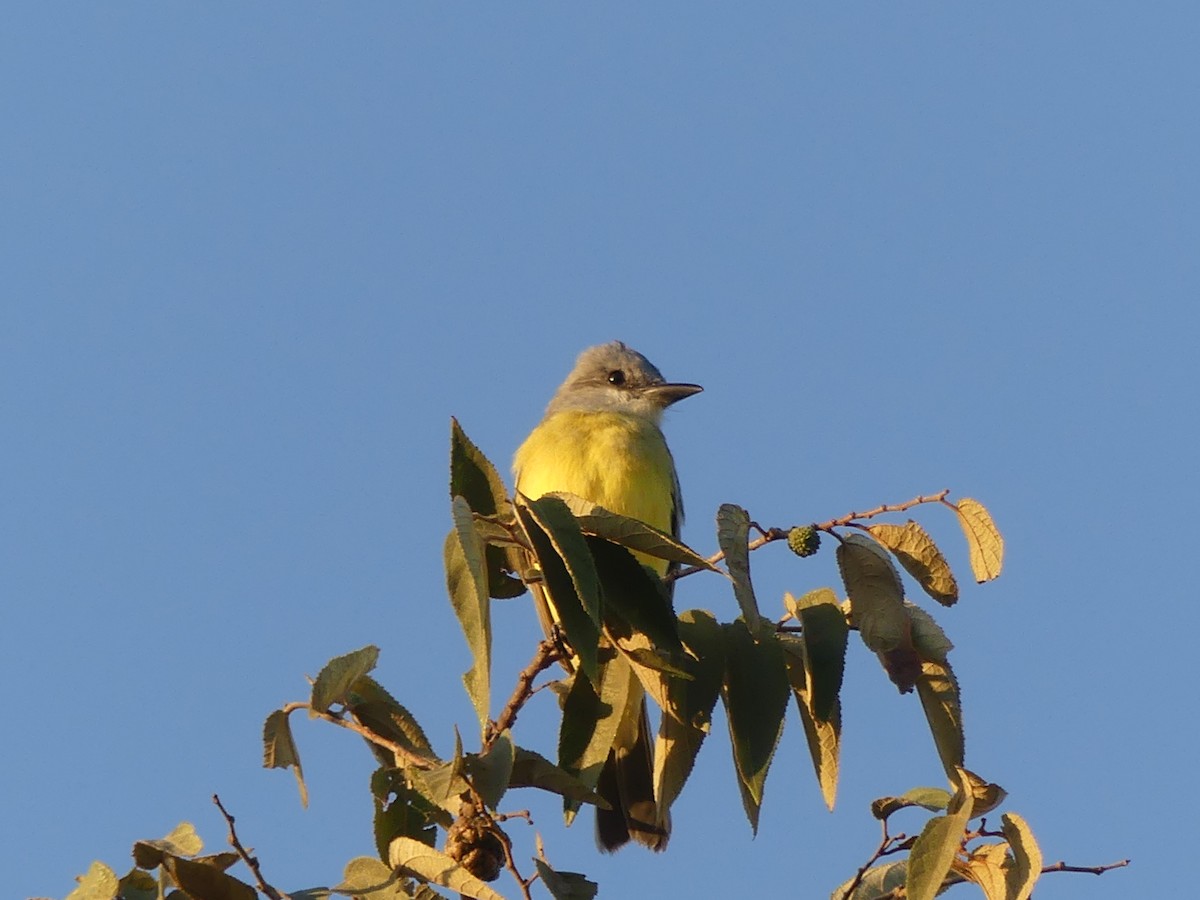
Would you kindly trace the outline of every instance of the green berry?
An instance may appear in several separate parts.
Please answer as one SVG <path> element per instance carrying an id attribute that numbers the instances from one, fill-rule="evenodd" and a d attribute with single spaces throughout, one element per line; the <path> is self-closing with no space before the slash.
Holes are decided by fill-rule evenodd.
<path id="1" fill-rule="evenodd" d="M 788 545 L 792 551 L 801 557 L 808 557 L 816 553 L 820 545 L 820 534 L 813 525 L 792 527 L 788 535 Z"/>

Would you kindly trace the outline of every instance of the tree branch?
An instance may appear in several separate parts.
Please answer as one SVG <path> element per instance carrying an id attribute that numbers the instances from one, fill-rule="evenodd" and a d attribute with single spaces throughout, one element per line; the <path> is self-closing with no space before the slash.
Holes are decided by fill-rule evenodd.
<path id="1" fill-rule="evenodd" d="M 225 818 L 228 828 L 228 842 L 234 849 L 254 875 L 258 890 L 272 900 L 288 900 L 290 899 L 264 880 L 258 860 L 247 851 L 238 838 L 235 828 L 234 818 L 223 806 L 218 795 L 214 793 L 212 800 Z"/>
<path id="2" fill-rule="evenodd" d="M 558 660 L 560 652 L 555 641 L 548 638 L 539 643 L 537 651 L 528 666 L 519 673 L 516 685 L 508 701 L 497 719 L 490 723 L 483 744 L 483 751 L 490 749 L 499 735 L 513 726 L 522 707 L 534 692 L 533 683 L 538 675 Z"/>

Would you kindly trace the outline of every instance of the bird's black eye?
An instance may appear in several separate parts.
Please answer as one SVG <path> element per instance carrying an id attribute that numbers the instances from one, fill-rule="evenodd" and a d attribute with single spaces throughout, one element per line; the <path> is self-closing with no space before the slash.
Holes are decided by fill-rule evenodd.
<path id="1" fill-rule="evenodd" d="M 625 373 L 621 370 L 612 370 L 607 377 L 607 381 L 611 384 L 617 386 L 623 385 L 625 382 Z"/>

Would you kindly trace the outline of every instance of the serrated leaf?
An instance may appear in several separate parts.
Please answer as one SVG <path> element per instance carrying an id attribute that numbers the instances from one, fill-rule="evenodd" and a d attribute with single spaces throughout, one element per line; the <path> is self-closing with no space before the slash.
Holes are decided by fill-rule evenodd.
<path id="1" fill-rule="evenodd" d="M 922 663 L 922 671 L 917 681 L 917 690 L 941 761 L 948 774 L 963 763 L 965 747 L 961 705 L 958 684 L 949 663 L 939 663 L 926 661 Z"/>
<path id="2" fill-rule="evenodd" d="M 542 498 L 546 503 L 521 498 L 516 507 L 517 516 L 528 538 L 542 575 L 545 598 L 552 609 L 552 618 L 562 629 L 586 677 L 590 679 L 596 676 L 597 655 L 600 638 L 601 592 L 599 576 L 589 549 L 568 511 L 557 498 Z"/>
<path id="3" fill-rule="evenodd" d="M 168 854 L 163 861 L 163 866 L 182 891 L 196 900 L 257 900 L 259 894 L 252 886 L 214 867 L 192 860 Z"/>
<path id="4" fill-rule="evenodd" d="M 336 704 L 346 704 L 351 687 L 357 679 L 371 671 L 377 663 L 379 650 L 377 646 L 369 645 L 360 649 L 330 660 L 319 673 L 313 685 L 310 703 L 310 715 L 327 711 Z"/>
<path id="5" fill-rule="evenodd" d="M 995 578 L 1000 574 L 1003 565 L 1004 541 L 990 514 L 982 504 L 972 498 L 963 498 L 955 506 L 959 522 L 968 543 L 970 563 L 976 582 L 982 583 Z"/>
<path id="6" fill-rule="evenodd" d="M 378 735 L 403 747 L 411 756 L 431 762 L 439 762 L 438 758 L 423 730 L 412 714 L 392 697 L 379 683 L 369 676 L 363 675 L 355 681 L 350 690 L 347 703 L 350 712 L 358 722 Z M 392 751 L 367 741 L 382 766 L 404 766 L 408 759 L 397 759 Z"/>
<path id="7" fill-rule="evenodd" d="M 811 712 L 818 721 L 830 721 L 842 684 L 849 629 L 845 617 L 832 590 L 823 588 L 811 592 L 794 601 L 795 616 L 801 624 L 808 689 L 811 693 Z"/>
<path id="8" fill-rule="evenodd" d="M 783 650 L 787 675 L 797 706 L 817 780 L 828 809 L 834 809 L 839 776 L 840 754 L 841 705 L 836 693 L 823 719 L 815 715 L 812 687 L 813 677 L 807 661 L 806 647 L 803 639 L 779 634 L 778 641 Z M 795 609 L 796 601 L 788 595 L 789 607 Z"/>
<path id="9" fill-rule="evenodd" d="M 490 607 L 482 554 L 482 542 L 473 528 L 469 508 L 461 497 L 451 501 L 456 528 L 447 536 L 444 552 L 447 587 L 451 602 L 472 655 L 472 666 L 463 676 L 465 686 L 481 725 L 481 730 L 485 730 L 489 721 L 491 638 Z"/>
<path id="10" fill-rule="evenodd" d="M 972 799 L 971 817 L 975 818 L 987 815 L 1001 804 L 1008 797 L 1005 789 L 999 785 L 988 781 L 970 770 L 960 767 L 963 774 Z"/>
<path id="11" fill-rule="evenodd" d="M 952 606 L 958 599 L 957 583 L 945 558 L 928 533 L 915 520 L 910 520 L 904 525 L 881 523 L 868 526 L 868 531 L 882 544 L 889 549 L 904 568 L 933 599 L 946 606 Z"/>
<path id="12" fill-rule="evenodd" d="M 411 837 L 433 846 L 437 836 L 436 821 L 448 828 L 453 819 L 446 811 L 433 805 L 430 800 L 411 787 L 404 771 L 392 768 L 381 768 L 372 773 L 371 786 L 375 810 L 373 826 L 376 849 L 381 859 L 386 859 L 391 840 L 400 836 Z"/>
<path id="13" fill-rule="evenodd" d="M 943 630 L 927 611 L 905 600 L 905 608 L 910 618 L 912 643 L 919 656 L 923 659 L 945 664 L 949 652 L 954 646 Z"/>
<path id="14" fill-rule="evenodd" d="M 626 634 L 629 627 L 645 635 L 658 650 L 670 655 L 682 652 L 677 629 L 677 621 L 672 607 L 668 589 L 624 548 L 597 537 L 587 536 L 586 540 L 593 557 L 602 586 L 604 619 L 606 626 L 617 636 Z"/>
<path id="15" fill-rule="evenodd" d="M 575 516 L 582 531 L 587 534 L 602 538 L 645 556 L 716 571 L 715 567 L 704 558 L 672 536 L 639 520 L 615 513 L 577 495 L 566 492 L 553 492 L 547 495 L 561 499 Z"/>
<path id="16" fill-rule="evenodd" d="M 560 795 L 568 800 L 596 804 L 600 802 L 599 796 L 579 779 L 564 770 L 536 752 L 516 746 L 514 756 L 514 761 L 509 783 L 509 788 L 536 788 Z"/>
<path id="17" fill-rule="evenodd" d="M 769 630 L 769 623 L 765 623 L 760 613 L 751 581 L 748 542 L 749 538 L 750 518 L 746 510 L 736 505 L 726 503 L 719 507 L 716 518 L 718 543 L 724 555 L 727 570 L 733 584 L 733 590 L 744 620 L 754 635 L 765 637 Z"/>
<path id="18" fill-rule="evenodd" d="M 308 794 L 297 749 L 291 732 L 288 714 L 282 710 L 276 710 L 269 715 L 264 724 L 263 736 L 264 754 L 263 766 L 267 768 L 292 768 L 298 784 L 302 806 L 306 808 L 308 804 Z"/>
<path id="19" fill-rule="evenodd" d="M 534 862 L 540 879 L 555 900 L 591 900 L 597 895 L 598 885 L 579 873 L 554 871 L 544 860 L 534 858 Z"/>
<path id="20" fill-rule="evenodd" d="M 885 896 L 894 896 L 893 892 L 905 884 L 907 865 L 906 859 L 874 867 L 867 870 L 860 882 L 849 897 L 845 896 L 854 878 L 849 879 L 833 891 L 830 900 L 876 900 Z"/>
<path id="21" fill-rule="evenodd" d="M 118 896 L 119 880 L 111 868 L 99 861 L 94 861 L 84 875 L 79 877 L 77 886 L 67 895 L 66 900 L 113 900 Z"/>
<path id="22" fill-rule="evenodd" d="M 467 793 L 469 786 L 463 774 L 464 766 L 461 738 L 455 728 L 455 750 L 452 759 L 448 762 L 427 770 L 413 768 L 405 770 L 414 788 L 432 804 L 457 816 L 461 796 Z"/>
<path id="23" fill-rule="evenodd" d="M 654 755 L 654 786 L 656 801 L 662 809 L 669 809 L 681 791 L 693 768 L 699 749 L 710 730 L 712 712 L 719 696 L 724 676 L 723 641 L 721 627 L 712 614 L 704 610 L 689 610 L 679 616 L 678 629 L 686 654 L 683 659 L 691 678 L 668 678 L 663 680 L 665 699 Z"/>
<path id="24" fill-rule="evenodd" d="M 505 515 L 510 509 L 507 492 L 495 467 L 464 433 L 456 419 L 452 419 L 450 497 L 462 496 L 472 511 L 486 516 Z M 508 599 L 524 593 L 525 587 L 522 581 L 507 574 L 504 570 L 517 571 L 516 554 L 496 546 L 487 546 L 485 553 L 487 590 L 490 595 L 499 599 Z"/>
<path id="25" fill-rule="evenodd" d="M 725 678 L 722 695 L 727 714 L 736 772 L 745 810 L 752 829 L 756 832 L 766 776 L 783 728 L 789 692 L 789 687 L 783 651 L 775 637 L 757 641 L 741 619 L 722 625 L 725 665 Z"/>
<path id="26" fill-rule="evenodd" d="M 407 838 L 401 837 L 394 840 L 389 850 L 389 863 L 394 868 L 399 868 L 423 879 L 450 889 L 475 900 L 504 900 L 504 898 L 485 883 L 460 866 L 449 856 L 420 842 Z"/>
<path id="27" fill-rule="evenodd" d="M 1005 864 L 1008 848 L 1007 844 L 1002 842 L 980 845 L 972 850 L 965 863 L 956 863 L 954 868 L 968 880 L 980 886 L 986 900 L 1008 900 L 1008 893 L 1006 885 Z"/>
<path id="28" fill-rule="evenodd" d="M 406 880 L 385 863 L 370 857 L 358 857 L 349 861 L 344 870 L 342 882 L 332 890 L 352 897 L 356 900 L 406 900 L 414 895 L 407 889 Z"/>
<path id="29" fill-rule="evenodd" d="M 1028 900 L 1039 877 L 1043 866 L 1043 855 L 1030 828 L 1024 819 L 1016 813 L 1006 813 L 1002 815 L 1003 831 L 1012 851 L 1013 865 L 1007 872 L 1008 900 Z"/>
<path id="30" fill-rule="evenodd" d="M 885 820 L 893 813 L 903 808 L 918 807 L 937 812 L 946 809 L 952 796 L 949 792 L 941 788 L 927 787 L 920 787 L 909 790 L 897 797 L 878 798 L 871 803 L 871 812 L 876 819 Z"/>
<path id="31" fill-rule="evenodd" d="M 465 769 L 471 783 L 488 808 L 495 810 L 508 787 L 514 763 L 514 748 L 510 734 L 507 730 L 496 737 L 491 747 L 485 755 L 468 755 L 465 760 Z"/>
<path id="32" fill-rule="evenodd" d="M 851 621 L 858 629 L 864 643 L 873 651 L 881 653 L 911 646 L 909 619 L 903 607 L 903 591 L 899 576 L 886 552 L 878 543 L 863 535 L 852 534 L 845 537 L 835 552 L 839 568 L 850 601 Z"/>
<path id="33" fill-rule="evenodd" d="M 964 785 L 964 776 L 959 769 L 951 775 L 956 789 L 946 815 L 935 817 L 928 821 L 910 850 L 906 882 L 907 900 L 932 900 L 939 893 L 963 840 L 966 825 L 970 818 L 971 806 L 969 794 Z"/>
<path id="34" fill-rule="evenodd" d="M 633 694 L 640 699 L 641 689 L 626 658 L 609 647 L 604 647 L 595 682 L 577 676 L 573 679 L 564 704 L 558 744 L 559 766 L 578 779 L 589 790 L 594 791 L 602 769 L 628 715 Z M 577 809 L 578 803 L 568 804 L 568 810 Z"/>

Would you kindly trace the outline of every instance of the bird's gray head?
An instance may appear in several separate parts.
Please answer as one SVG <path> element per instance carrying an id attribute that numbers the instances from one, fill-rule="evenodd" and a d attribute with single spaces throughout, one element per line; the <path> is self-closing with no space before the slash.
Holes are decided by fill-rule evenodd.
<path id="1" fill-rule="evenodd" d="M 703 390 L 699 385 L 666 382 L 660 372 L 646 357 L 618 341 L 587 348 L 579 357 L 574 368 L 554 395 L 547 409 L 547 414 L 570 410 L 621 412 L 646 417 L 658 424 L 666 407 Z"/>

